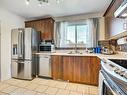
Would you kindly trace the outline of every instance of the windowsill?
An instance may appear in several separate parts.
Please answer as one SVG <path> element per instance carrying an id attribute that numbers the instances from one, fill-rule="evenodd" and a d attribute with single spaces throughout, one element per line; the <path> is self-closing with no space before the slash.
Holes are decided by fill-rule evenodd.
<path id="1" fill-rule="evenodd" d="M 64 49 L 70 50 L 75 49 L 75 47 L 56 47 L 56 50 L 66 50 Z M 86 47 L 77 47 L 77 49 L 81 49 L 82 50 L 86 49 Z"/>

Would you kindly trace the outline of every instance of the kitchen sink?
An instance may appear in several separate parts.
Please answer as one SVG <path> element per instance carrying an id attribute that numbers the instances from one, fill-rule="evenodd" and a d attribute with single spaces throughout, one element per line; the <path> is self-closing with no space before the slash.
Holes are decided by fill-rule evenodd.
<path id="1" fill-rule="evenodd" d="M 84 54 L 82 52 L 76 51 L 71 51 L 66 54 Z"/>

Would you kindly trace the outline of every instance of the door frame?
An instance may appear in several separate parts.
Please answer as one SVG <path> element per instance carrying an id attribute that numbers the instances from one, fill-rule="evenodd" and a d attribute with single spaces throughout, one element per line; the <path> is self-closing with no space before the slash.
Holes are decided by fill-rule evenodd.
<path id="1" fill-rule="evenodd" d="M 0 82 L 1 80 L 1 34 L 2 28 L 1 30 L 2 26 L 2 23 L 0 19 Z"/>

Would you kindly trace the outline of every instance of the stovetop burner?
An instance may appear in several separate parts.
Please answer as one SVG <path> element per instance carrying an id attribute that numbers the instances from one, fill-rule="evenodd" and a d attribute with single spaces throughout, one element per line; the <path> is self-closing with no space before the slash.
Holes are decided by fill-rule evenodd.
<path id="1" fill-rule="evenodd" d="M 108 59 L 111 61 L 127 69 L 127 60 L 123 60 L 115 59 Z"/>

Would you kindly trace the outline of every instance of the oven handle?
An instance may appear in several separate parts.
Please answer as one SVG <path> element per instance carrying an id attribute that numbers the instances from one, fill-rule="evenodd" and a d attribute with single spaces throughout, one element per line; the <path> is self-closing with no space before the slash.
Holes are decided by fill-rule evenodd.
<path id="1" fill-rule="evenodd" d="M 111 87 L 109 83 L 105 80 L 104 81 L 105 85 L 110 89 L 113 94 L 114 95 L 122 95 L 120 92 L 112 88 Z"/>

